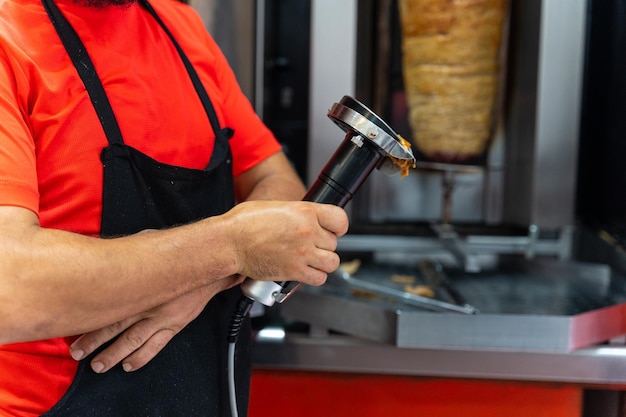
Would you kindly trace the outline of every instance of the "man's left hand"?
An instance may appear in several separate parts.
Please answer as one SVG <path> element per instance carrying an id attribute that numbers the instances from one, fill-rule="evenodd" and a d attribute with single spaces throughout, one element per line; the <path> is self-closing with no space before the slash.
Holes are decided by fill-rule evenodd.
<path id="1" fill-rule="evenodd" d="M 93 358 L 91 362 L 92 369 L 99 374 L 105 372 L 122 361 L 123 370 L 130 372 L 139 369 L 155 357 L 172 338 L 201 313 L 208 302 L 215 294 L 242 282 L 244 277 L 236 276 L 195 290 L 140 314 L 83 335 L 76 340 L 70 347 L 70 353 L 74 359 L 80 360 L 93 352 L 100 346 L 118 336 L 117 340 Z"/>

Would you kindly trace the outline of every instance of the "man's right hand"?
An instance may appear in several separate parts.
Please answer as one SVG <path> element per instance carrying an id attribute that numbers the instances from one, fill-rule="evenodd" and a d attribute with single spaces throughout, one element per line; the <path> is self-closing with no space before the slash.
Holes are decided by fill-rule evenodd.
<path id="1" fill-rule="evenodd" d="M 257 201 L 240 203 L 225 215 L 230 227 L 230 236 L 233 243 L 234 254 L 238 267 L 238 273 L 254 279 L 279 281 L 294 280 L 311 285 L 320 285 L 324 283 L 328 273 L 334 271 L 339 265 L 339 256 L 335 253 L 338 238 L 346 233 L 348 228 L 348 217 L 345 211 L 337 206 L 299 201 L 295 202 Z"/>

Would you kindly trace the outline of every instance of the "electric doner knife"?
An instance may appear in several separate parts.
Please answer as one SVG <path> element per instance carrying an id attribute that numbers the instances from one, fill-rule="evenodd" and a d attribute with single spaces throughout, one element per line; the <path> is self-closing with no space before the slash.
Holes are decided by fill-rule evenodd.
<path id="1" fill-rule="evenodd" d="M 415 166 L 415 160 L 409 143 L 396 133 L 379 117 L 364 105 L 355 99 L 345 95 L 341 100 L 330 108 L 327 116 L 347 133 L 343 141 L 320 173 L 317 179 L 303 198 L 304 201 L 332 204 L 343 207 L 349 202 L 361 185 L 376 167 L 390 176 L 400 171 L 402 176 L 407 175 L 410 168 Z M 258 281 L 248 277 L 241 285 L 244 296 L 253 301 L 257 301 L 266 306 L 272 306 L 275 302 L 282 303 L 301 284 L 296 281 Z"/>

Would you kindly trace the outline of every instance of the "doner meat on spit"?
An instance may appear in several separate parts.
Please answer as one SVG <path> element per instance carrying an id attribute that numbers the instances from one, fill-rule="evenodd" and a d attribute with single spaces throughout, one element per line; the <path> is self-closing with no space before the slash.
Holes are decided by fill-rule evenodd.
<path id="1" fill-rule="evenodd" d="M 444 162 L 461 162 L 482 155 L 492 136 L 498 93 L 502 71 L 501 59 L 503 35 L 507 11 L 507 0 L 399 0 L 399 12 L 402 31 L 403 73 L 409 111 L 409 120 L 417 150 L 429 159 Z"/>

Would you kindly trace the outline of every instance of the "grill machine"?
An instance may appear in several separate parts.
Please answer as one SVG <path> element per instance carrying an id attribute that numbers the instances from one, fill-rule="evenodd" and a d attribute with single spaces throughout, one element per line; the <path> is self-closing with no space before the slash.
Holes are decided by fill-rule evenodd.
<path id="1" fill-rule="evenodd" d="M 626 332 L 621 316 L 626 313 L 625 297 L 620 275 L 605 264 L 579 262 L 574 256 L 577 159 L 586 23 L 586 1 L 563 2 L 512 2 L 505 103 L 490 147 L 481 165 L 428 164 L 418 158 L 417 167 L 406 179 L 374 175 L 348 206 L 352 214 L 350 233 L 340 239 L 339 249 L 343 260 L 359 259 L 361 267 L 346 279 L 345 271 L 331 276 L 328 284 L 320 288 L 304 288 L 280 308 L 287 320 L 307 322 L 315 329 L 327 329 L 406 347 L 467 348 L 568 351 L 610 339 Z M 427 284 L 423 261 L 427 260 L 439 275 L 434 298 L 459 307 L 455 309 L 424 308 L 394 295 L 409 288 L 390 277 L 411 275 L 417 284 Z M 357 74 L 385 60 L 379 55 L 367 57 L 367 50 L 377 50 L 360 41 Z M 442 284 L 446 283 L 463 296 L 465 303 L 452 300 Z M 398 121 L 390 98 L 388 120 Z M 401 135 L 409 137 L 403 125 L 392 125 Z M 369 35 L 372 42 L 380 42 L 381 33 Z M 387 88 L 386 98 L 399 92 Z M 464 303 L 476 309 L 468 315 Z M 375 79 L 375 73 L 364 78 Z"/>

